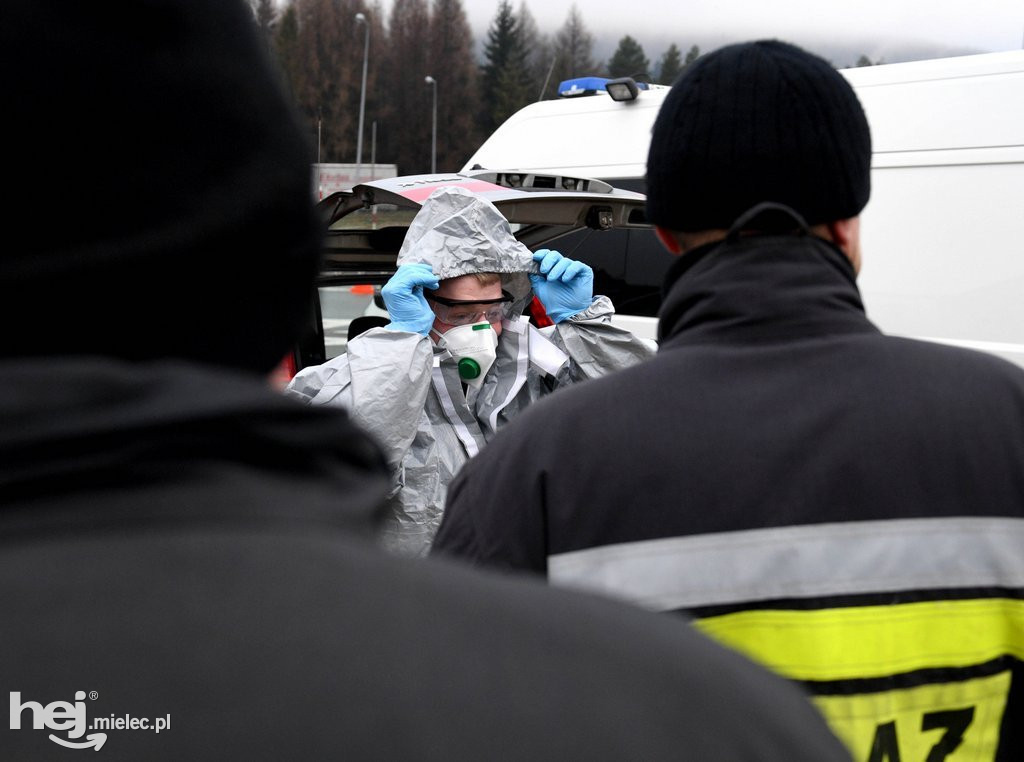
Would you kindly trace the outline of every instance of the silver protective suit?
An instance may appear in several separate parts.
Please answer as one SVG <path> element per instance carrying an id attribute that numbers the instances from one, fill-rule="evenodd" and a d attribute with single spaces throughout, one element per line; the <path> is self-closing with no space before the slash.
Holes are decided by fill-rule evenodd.
<path id="1" fill-rule="evenodd" d="M 409 555 L 425 555 L 441 520 L 447 486 L 462 465 L 489 441 L 497 430 L 535 400 L 567 384 L 608 373 L 651 357 L 653 347 L 610 322 L 615 309 L 608 297 L 596 296 L 588 308 L 555 326 L 538 331 L 521 312 L 533 297 L 527 272 L 537 272 L 530 250 L 514 238 L 506 220 L 490 202 L 458 187 L 435 190 L 414 219 L 399 254 L 397 264 L 427 263 L 441 280 L 477 272 L 500 272 L 504 288 L 515 297 L 513 316 L 503 322 L 496 359 L 479 389 L 464 388 L 452 356 L 421 334 L 374 327 L 350 341 L 346 353 L 321 365 L 303 369 L 289 384 L 285 392 L 310 404 L 343 407 L 381 443 L 394 472 L 383 539 L 388 548 Z"/>

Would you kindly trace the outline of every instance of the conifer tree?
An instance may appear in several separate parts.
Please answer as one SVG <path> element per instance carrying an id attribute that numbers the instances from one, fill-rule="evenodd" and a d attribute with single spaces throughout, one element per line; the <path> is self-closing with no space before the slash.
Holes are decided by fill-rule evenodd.
<path id="1" fill-rule="evenodd" d="M 296 86 L 301 76 L 299 69 L 297 50 L 298 42 L 298 26 L 297 13 L 294 4 L 289 3 L 285 8 L 279 19 L 274 32 L 274 51 L 287 85 L 293 96 L 296 91 Z"/>
<path id="2" fill-rule="evenodd" d="M 555 36 L 554 48 L 558 56 L 552 73 L 552 82 L 555 88 L 558 82 L 568 79 L 597 74 L 597 68 L 592 57 L 593 37 L 586 28 L 581 13 L 574 3 L 570 9 L 567 19 Z"/>
<path id="3" fill-rule="evenodd" d="M 292 82 L 297 104 L 310 123 L 310 128 L 315 134 L 318 118 L 322 123 L 320 138 L 322 160 L 326 162 L 343 161 L 345 155 L 350 149 L 354 152 L 355 125 L 349 115 L 348 103 L 342 103 L 342 93 L 346 90 L 351 71 L 346 71 L 344 49 L 348 47 L 342 19 L 334 3 L 329 0 L 295 0 L 294 6 L 297 19 L 297 37 L 294 49 L 294 78 Z"/>
<path id="4" fill-rule="evenodd" d="M 294 101 L 308 121 L 310 133 L 318 142 L 318 152 L 322 162 L 356 162 L 359 105 L 362 92 L 362 69 L 366 29 L 355 21 L 356 14 L 362 12 L 368 19 L 370 26 L 370 52 L 367 76 L 363 162 L 370 163 L 370 122 L 383 107 L 376 85 L 378 57 L 374 57 L 374 47 L 384 41 L 383 19 L 379 3 L 369 7 L 361 0 L 290 0 L 284 4 L 272 25 L 272 49 Z M 267 4 L 261 0 L 253 5 L 258 24 L 261 11 Z"/>
<path id="5" fill-rule="evenodd" d="M 439 172 L 459 170 L 482 140 L 482 133 L 475 119 L 477 110 L 472 106 L 477 102 L 478 80 L 478 68 L 473 55 L 474 41 L 461 0 L 434 0 L 431 15 L 431 40 L 429 65 L 432 71 L 428 72 L 437 82 L 437 168 Z M 428 119 L 425 132 L 429 143 L 431 127 Z M 429 169 L 429 150 L 425 158 Z"/>
<path id="6" fill-rule="evenodd" d="M 681 73 L 683 68 L 680 50 L 674 42 L 662 56 L 659 66 L 659 70 L 657 79 L 658 83 L 671 86 Z"/>
<path id="7" fill-rule="evenodd" d="M 693 45 L 688 52 L 685 58 L 683 65 L 684 69 L 694 62 L 700 55 L 700 50 L 697 45 Z"/>
<path id="8" fill-rule="evenodd" d="M 487 135 L 508 117 L 531 100 L 529 91 L 531 79 L 528 64 L 528 52 L 524 44 L 521 27 L 508 0 L 502 0 L 492 21 L 484 47 L 484 62 L 481 68 L 481 107 L 480 124 Z"/>
<path id="9" fill-rule="evenodd" d="M 527 65 L 529 72 L 529 102 L 542 99 L 544 86 L 553 60 L 553 55 L 549 36 L 540 33 L 536 21 L 528 8 L 526 0 L 521 0 L 516 16 L 518 21 L 522 40 L 527 54 Z"/>
<path id="10" fill-rule="evenodd" d="M 380 125 L 378 160 L 387 163 L 396 163 L 399 174 L 418 174 L 430 171 L 432 93 L 424 80 L 427 75 L 438 76 L 430 70 L 430 14 L 427 0 L 394 0 L 389 18 L 389 33 L 384 55 L 382 82 L 386 83 L 389 106 Z M 439 116 L 439 132 L 442 124 Z"/>
<path id="11" fill-rule="evenodd" d="M 638 81 L 650 81 L 649 67 L 650 63 L 643 50 L 642 46 L 630 35 L 625 35 L 620 41 L 618 47 L 608 62 L 608 72 L 611 77 L 631 77 Z"/>

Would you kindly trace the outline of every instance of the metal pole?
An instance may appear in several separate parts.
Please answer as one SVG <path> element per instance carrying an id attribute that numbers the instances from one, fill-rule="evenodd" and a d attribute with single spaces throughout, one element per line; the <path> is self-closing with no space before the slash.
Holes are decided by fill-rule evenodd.
<path id="1" fill-rule="evenodd" d="M 362 13 L 356 13 L 355 20 L 357 24 L 362 23 L 365 27 L 364 56 L 362 74 L 362 81 L 358 128 L 357 145 L 357 162 L 356 174 L 354 184 L 358 183 L 360 180 L 362 165 L 362 147 L 366 89 L 366 85 L 368 61 L 369 25 L 366 16 Z"/>
<path id="2" fill-rule="evenodd" d="M 437 82 L 433 77 L 428 75 L 425 79 L 425 82 L 433 86 L 433 106 L 432 129 L 431 169 L 431 174 L 436 174 L 436 146 L 437 124 Z"/>
<path id="3" fill-rule="evenodd" d="M 377 122 L 375 119 L 372 123 L 371 132 L 371 180 L 375 179 L 376 157 L 376 142 Z"/>
<path id="4" fill-rule="evenodd" d="M 538 97 L 538 101 L 543 99 L 543 96 L 546 89 L 552 73 L 554 67 L 557 60 L 557 56 L 558 55 L 554 56 L 550 65 L 544 82 Z"/>

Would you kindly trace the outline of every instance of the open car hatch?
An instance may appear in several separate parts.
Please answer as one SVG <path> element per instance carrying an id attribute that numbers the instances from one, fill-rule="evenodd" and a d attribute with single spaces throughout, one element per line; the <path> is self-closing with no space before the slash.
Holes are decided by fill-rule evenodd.
<path id="1" fill-rule="evenodd" d="M 489 200 L 508 219 L 517 238 L 531 249 L 536 249 L 577 230 L 647 229 L 643 194 L 614 188 L 598 180 L 537 174 L 520 171 L 476 171 L 471 173 L 396 177 L 364 183 L 325 198 L 318 206 L 327 227 L 324 255 L 320 277 L 320 284 L 380 282 L 394 272 L 396 258 L 410 224 L 426 198 L 437 188 L 455 186 L 467 189 Z"/>

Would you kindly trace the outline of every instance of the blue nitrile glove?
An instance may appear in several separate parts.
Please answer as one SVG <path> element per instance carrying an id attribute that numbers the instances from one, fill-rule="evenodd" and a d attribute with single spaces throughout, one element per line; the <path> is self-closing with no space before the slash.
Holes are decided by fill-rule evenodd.
<path id="1" fill-rule="evenodd" d="M 427 302 L 423 293 L 423 288 L 436 289 L 439 285 L 439 281 L 429 265 L 421 263 L 401 265 L 396 272 L 380 291 L 387 308 L 391 321 L 387 328 L 393 330 L 400 330 L 428 335 L 435 318 L 434 314 Z"/>
<path id="2" fill-rule="evenodd" d="M 544 306 L 550 317 L 556 324 L 588 308 L 591 304 L 593 297 L 593 269 L 581 262 L 570 259 L 553 250 L 541 249 L 533 253 L 533 258 L 539 265 L 540 274 L 529 274 L 534 292 Z"/>

